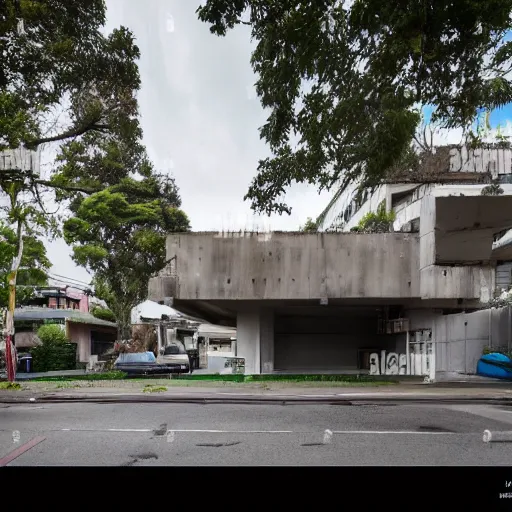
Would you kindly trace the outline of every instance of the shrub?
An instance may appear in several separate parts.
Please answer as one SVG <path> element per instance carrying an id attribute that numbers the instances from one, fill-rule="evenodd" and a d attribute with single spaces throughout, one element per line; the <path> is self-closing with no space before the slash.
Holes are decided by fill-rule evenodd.
<path id="1" fill-rule="evenodd" d="M 491 353 L 499 353 L 504 355 L 512 359 L 512 351 L 509 351 L 507 346 L 501 347 L 493 347 L 485 346 L 483 349 L 483 355 L 485 355 Z"/>
<path id="2" fill-rule="evenodd" d="M 385 201 L 382 201 L 379 206 L 376 212 L 369 212 L 360 220 L 358 227 L 358 232 L 371 233 L 386 233 L 392 231 L 393 223 L 396 219 L 396 215 L 394 211 L 386 212 L 386 205 Z"/>
<path id="3" fill-rule="evenodd" d="M 76 352 L 77 346 L 73 343 L 62 343 L 58 344 L 52 343 L 43 343 L 43 345 L 33 348 L 31 351 L 33 366 L 33 370 L 36 372 L 40 372 L 64 370 L 71 370 L 76 368 Z"/>
<path id="4" fill-rule="evenodd" d="M 69 341 L 66 336 L 65 332 L 59 324 L 47 324 L 42 326 L 37 330 L 37 335 L 44 345 L 59 344 L 67 343 Z"/>
<path id="5" fill-rule="evenodd" d="M 308 233 L 313 233 L 318 232 L 318 226 L 316 222 L 311 219 L 311 217 L 308 217 L 306 222 L 305 225 L 300 228 L 300 231 Z"/>
<path id="6" fill-rule="evenodd" d="M 39 328 L 37 334 L 42 342 L 42 346 L 34 347 L 31 351 L 34 372 L 40 372 L 76 369 L 76 355 L 77 345 L 69 342 L 63 329 L 59 324 L 46 324 Z"/>
<path id="7" fill-rule="evenodd" d="M 503 188 L 497 183 L 493 183 L 483 188 L 481 192 L 481 195 L 486 196 L 493 196 L 502 195 L 504 192 Z"/>
<path id="8" fill-rule="evenodd" d="M 94 307 L 91 312 L 93 316 L 99 319 L 112 322 L 116 322 L 116 318 L 114 314 L 110 309 L 99 307 Z"/>

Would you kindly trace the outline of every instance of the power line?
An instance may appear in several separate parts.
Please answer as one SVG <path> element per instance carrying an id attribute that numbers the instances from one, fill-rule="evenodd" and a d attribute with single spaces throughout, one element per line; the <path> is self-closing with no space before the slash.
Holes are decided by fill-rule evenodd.
<path id="1" fill-rule="evenodd" d="M 65 285 L 70 288 L 83 289 L 91 289 L 87 285 L 83 285 L 79 284 L 71 283 L 68 281 L 66 281 L 49 276 L 49 279 L 57 283 L 61 283 L 62 285 L 66 284 Z"/>
<path id="2" fill-rule="evenodd" d="M 51 275 L 68 280 L 68 281 L 72 281 L 76 282 L 89 286 L 90 284 L 84 281 L 72 278 L 65 276 L 60 275 L 52 272 L 51 272 L 47 274 L 51 276 Z"/>
<path id="3" fill-rule="evenodd" d="M 48 273 L 48 275 L 51 279 L 53 275 L 54 276 L 65 279 L 70 282 L 74 282 L 82 284 L 87 286 L 91 286 L 91 284 L 83 281 L 71 278 L 57 274 L 52 273 Z"/>
<path id="4" fill-rule="evenodd" d="M 54 278 L 50 276 L 50 279 L 54 281 L 66 284 L 71 288 L 75 288 L 80 290 L 83 291 L 89 291 L 91 288 L 87 286 L 78 285 L 72 284 L 70 287 L 69 282 Z"/>

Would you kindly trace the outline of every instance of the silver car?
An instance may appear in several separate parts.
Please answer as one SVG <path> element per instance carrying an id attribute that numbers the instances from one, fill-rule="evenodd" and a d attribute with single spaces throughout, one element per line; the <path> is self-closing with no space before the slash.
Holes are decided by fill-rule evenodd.
<path id="1" fill-rule="evenodd" d="M 159 356 L 157 358 L 157 363 L 162 365 L 171 366 L 177 365 L 180 369 L 180 373 L 188 373 L 191 371 L 191 367 L 189 357 L 182 342 L 175 340 L 160 350 Z"/>

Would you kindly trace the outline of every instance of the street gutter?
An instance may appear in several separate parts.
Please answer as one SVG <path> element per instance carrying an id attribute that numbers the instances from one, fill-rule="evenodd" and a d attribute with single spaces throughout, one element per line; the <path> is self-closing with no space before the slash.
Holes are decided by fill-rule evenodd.
<path id="1" fill-rule="evenodd" d="M 210 405 L 220 404 L 227 405 L 310 405 L 321 404 L 326 405 L 349 406 L 389 404 L 484 404 L 512 406 L 512 397 L 480 396 L 459 396 L 419 395 L 366 394 L 362 393 L 348 397 L 332 395 L 308 397 L 304 396 L 282 395 L 236 395 L 224 396 L 191 394 L 187 395 L 151 394 L 112 394 L 100 396 L 88 395 L 56 395 L 45 394 L 28 398 L 27 396 L 0 396 L 0 403 L 4 404 L 49 403 L 93 403 L 97 404 L 106 403 L 164 403 Z"/>

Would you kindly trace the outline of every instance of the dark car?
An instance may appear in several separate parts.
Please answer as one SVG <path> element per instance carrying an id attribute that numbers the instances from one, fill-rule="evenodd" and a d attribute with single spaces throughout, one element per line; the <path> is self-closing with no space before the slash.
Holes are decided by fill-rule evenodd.
<path id="1" fill-rule="evenodd" d="M 158 363 L 153 352 L 144 352 L 142 353 L 128 353 L 120 354 L 114 364 L 114 369 L 126 373 L 130 376 L 164 375 L 174 373 L 189 373 L 189 365 L 182 363 L 174 363 L 170 362 Z"/>

